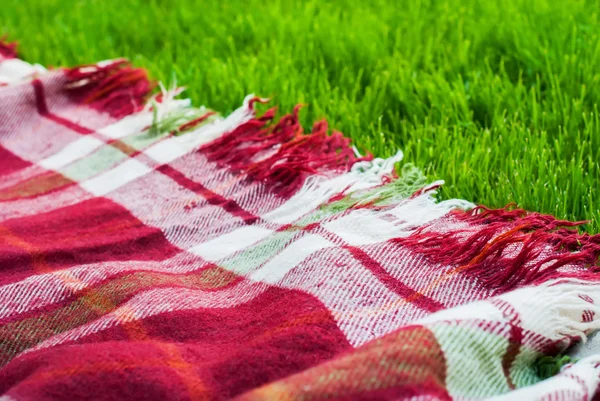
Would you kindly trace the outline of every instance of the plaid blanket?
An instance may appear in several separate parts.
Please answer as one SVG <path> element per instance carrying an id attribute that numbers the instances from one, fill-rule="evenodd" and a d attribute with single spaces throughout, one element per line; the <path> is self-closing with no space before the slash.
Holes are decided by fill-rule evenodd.
<path id="1" fill-rule="evenodd" d="M 597 282 L 600 237 L 579 234 L 572 223 L 510 207 L 494 210 L 456 199 L 438 201 L 434 195 L 441 182 L 429 183 L 419 169 L 406 163 L 398 170 L 402 152 L 387 160 L 359 155 L 342 134 L 329 131 L 326 121 L 317 122 L 309 133 L 298 122 L 299 107 L 279 118 L 274 108 L 258 114 L 254 107 L 265 100 L 250 95 L 227 117 L 179 98 L 178 88 L 154 90 L 144 71 L 119 60 L 50 71 L 17 59 L 13 44 L 1 43 L 0 52 L 0 400 L 356 400 L 591 400 L 600 382 L 600 354 L 568 355 L 564 353 L 599 327 L 600 286 Z"/>

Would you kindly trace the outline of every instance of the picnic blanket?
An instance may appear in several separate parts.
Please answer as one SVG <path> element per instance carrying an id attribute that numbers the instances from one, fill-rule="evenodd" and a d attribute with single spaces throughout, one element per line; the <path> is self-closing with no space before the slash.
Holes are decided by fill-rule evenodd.
<path id="1" fill-rule="evenodd" d="M 299 106 L 285 114 L 256 106 L 268 100 L 250 95 L 229 115 L 189 104 L 178 88 L 155 88 L 144 70 L 132 67 L 125 59 L 51 70 L 17 59 L 14 43 L 0 44 L 0 400 L 379 400 L 591 400 L 600 382 L 600 354 L 586 347 L 586 354 L 565 354 L 600 326 L 599 237 L 579 233 L 573 223 L 510 206 L 495 210 L 460 199 L 439 200 L 434 193 L 443 181 L 429 182 L 417 167 L 402 162 L 402 152 L 386 160 L 360 154 L 340 132 L 331 132 L 325 120 L 304 131 L 298 120 Z"/>

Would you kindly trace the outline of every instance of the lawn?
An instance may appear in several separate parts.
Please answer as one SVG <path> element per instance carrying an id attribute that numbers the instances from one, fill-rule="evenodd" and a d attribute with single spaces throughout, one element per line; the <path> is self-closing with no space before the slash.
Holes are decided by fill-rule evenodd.
<path id="1" fill-rule="evenodd" d="M 148 68 L 153 78 L 185 84 L 195 104 L 203 104 L 224 112 L 234 110 L 248 92 L 270 97 L 285 112 L 298 102 L 308 104 L 301 116 L 306 128 L 317 118 L 327 117 L 332 126 L 350 136 L 359 148 L 381 156 L 393 155 L 399 147 L 405 151 L 405 160 L 422 167 L 429 177 L 447 180 L 441 197 L 458 197 L 498 208 L 512 201 L 527 209 L 553 214 L 561 218 L 593 221 L 584 228 L 592 232 L 600 231 L 600 199 L 597 188 L 600 177 L 600 123 L 598 105 L 600 98 L 600 27 L 596 1 L 512 0 L 485 2 L 471 0 L 405 1 L 276 1 L 122 0 L 3 0 L 0 9 L 0 31 L 19 41 L 23 59 L 47 65 L 73 65 L 126 55 L 136 65 Z"/>

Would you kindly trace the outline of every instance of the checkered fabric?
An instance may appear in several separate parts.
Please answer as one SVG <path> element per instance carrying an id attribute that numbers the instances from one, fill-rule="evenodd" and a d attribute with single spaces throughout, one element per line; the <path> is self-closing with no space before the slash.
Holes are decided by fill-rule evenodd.
<path id="1" fill-rule="evenodd" d="M 258 116 L 254 106 L 263 99 L 247 96 L 240 108 L 226 117 L 176 98 L 180 91 L 162 89 L 154 96 L 145 72 L 119 60 L 51 72 L 17 59 L 12 44 L 1 43 L 0 54 L 0 400 L 424 400 L 591 400 L 600 382 L 600 356 L 564 357 L 568 348 L 599 328 L 598 237 L 578 234 L 571 223 L 509 207 L 495 211 L 457 199 L 437 201 L 434 195 L 441 182 L 428 183 L 419 169 L 406 163 L 397 171 L 402 152 L 387 160 L 358 155 L 347 139 L 320 121 L 306 134 L 298 122 L 298 108 L 277 120 L 273 108 Z"/>

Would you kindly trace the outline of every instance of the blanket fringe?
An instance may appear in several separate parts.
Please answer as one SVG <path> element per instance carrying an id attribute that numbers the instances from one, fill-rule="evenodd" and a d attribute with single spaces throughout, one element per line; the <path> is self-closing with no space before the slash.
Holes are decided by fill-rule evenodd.
<path id="1" fill-rule="evenodd" d="M 579 234 L 574 228 L 586 222 L 573 222 L 558 220 L 552 216 L 526 212 L 509 205 L 504 208 L 495 210 L 480 206 L 467 212 L 455 211 L 451 216 L 459 222 L 469 223 L 465 227 L 441 234 L 437 232 L 428 231 L 428 227 L 423 227 L 408 238 L 398 239 L 397 242 L 408 246 L 437 263 L 460 266 L 461 271 L 471 273 L 486 285 L 499 293 L 511 290 L 518 286 L 537 283 L 559 277 L 586 277 L 599 272 L 598 259 L 600 255 L 600 235 Z M 571 272 L 557 272 L 560 268 L 568 265 L 579 266 L 579 270 L 575 269 Z"/>
<path id="2" fill-rule="evenodd" d="M 428 192 L 426 182 L 426 177 L 421 170 L 409 163 L 403 165 L 399 175 L 395 167 L 395 163 L 400 161 L 403 155 L 401 152 L 383 162 L 390 164 L 386 168 L 390 173 L 381 177 L 381 184 L 370 188 L 355 191 L 348 194 L 344 193 L 340 193 L 331 198 L 322 207 L 322 209 L 336 210 L 344 210 L 352 208 L 375 208 L 396 203 L 408 198 L 414 198 L 421 194 Z M 383 159 L 374 159 L 373 164 L 377 161 Z"/>
<path id="3" fill-rule="evenodd" d="M 278 195 L 289 197 L 301 187 L 307 176 L 320 174 L 326 171 L 348 172 L 354 163 L 364 160 L 371 160 L 373 156 L 356 157 L 349 140 L 336 130 L 329 136 L 327 121 L 320 121 L 314 124 L 311 133 L 305 134 L 297 116 L 302 105 L 297 105 L 292 113 L 283 116 L 278 122 L 271 126 L 268 124 L 274 119 L 276 108 L 269 109 L 261 118 L 254 118 L 200 149 L 210 160 L 227 165 L 234 170 L 245 171 L 249 177 L 269 183 Z"/>
<path id="4" fill-rule="evenodd" d="M 5 35 L 0 37 L 0 58 L 9 59 L 18 57 L 17 56 L 17 51 L 16 53 L 17 43 L 15 42 L 8 42 L 7 36 Z"/>
<path id="5" fill-rule="evenodd" d="M 598 261 L 600 254 L 600 235 L 580 234 L 572 228 L 583 223 L 557 220 L 552 216 L 526 212 L 510 206 L 495 210 L 480 206 L 468 212 L 457 210 L 449 215 L 465 226 L 441 234 L 427 230 L 430 225 L 420 228 L 408 237 L 395 239 L 438 263 L 459 266 L 464 272 L 473 274 L 486 285 L 498 292 L 508 291 L 518 286 L 540 282 L 560 276 L 580 277 L 600 272 Z M 349 172 L 352 168 L 358 172 L 361 162 L 374 160 L 372 155 L 359 156 L 351 146 L 350 140 L 337 131 L 330 134 L 327 122 L 323 120 L 315 123 L 310 133 L 305 134 L 298 117 L 301 105 L 297 105 L 292 112 L 274 121 L 276 109 L 272 108 L 259 117 L 251 117 L 200 148 L 208 159 L 233 170 L 245 172 L 249 178 L 265 182 L 280 196 L 289 198 L 300 190 L 308 177 Z M 67 69 L 67 90 L 76 101 L 119 118 L 143 110 L 153 86 L 144 69 L 132 67 L 125 58 Z M 382 170 L 391 171 L 391 176 L 375 188 L 351 193 L 352 182 L 328 199 L 326 206 L 334 209 L 363 208 L 386 205 L 406 197 L 411 190 L 413 199 L 439 186 L 438 182 L 424 187 L 425 177 L 407 165 L 400 179 L 393 167 L 395 162 L 401 159 L 401 155 L 386 161 L 378 159 L 381 163 L 369 163 L 369 172 L 380 164 Z M 214 113 L 209 111 L 200 113 L 192 110 L 163 120 L 160 131 L 171 123 L 177 125 L 169 129 L 174 134 L 187 132 L 206 122 Z M 0 41 L 0 56 L 7 58 L 16 57 L 16 43 L 9 43 L 4 36 Z M 261 99 L 252 97 L 247 103 L 247 112 L 253 115 L 253 104 Z M 575 266 L 571 271 L 557 273 L 563 266 Z"/>
<path id="6" fill-rule="evenodd" d="M 82 66 L 66 70 L 68 81 L 66 88 L 75 100 L 100 111 L 104 111 L 116 118 L 120 118 L 138 111 L 142 109 L 149 94 L 155 85 L 149 80 L 145 69 L 132 67 L 126 59 L 117 59 L 90 65 Z"/>

